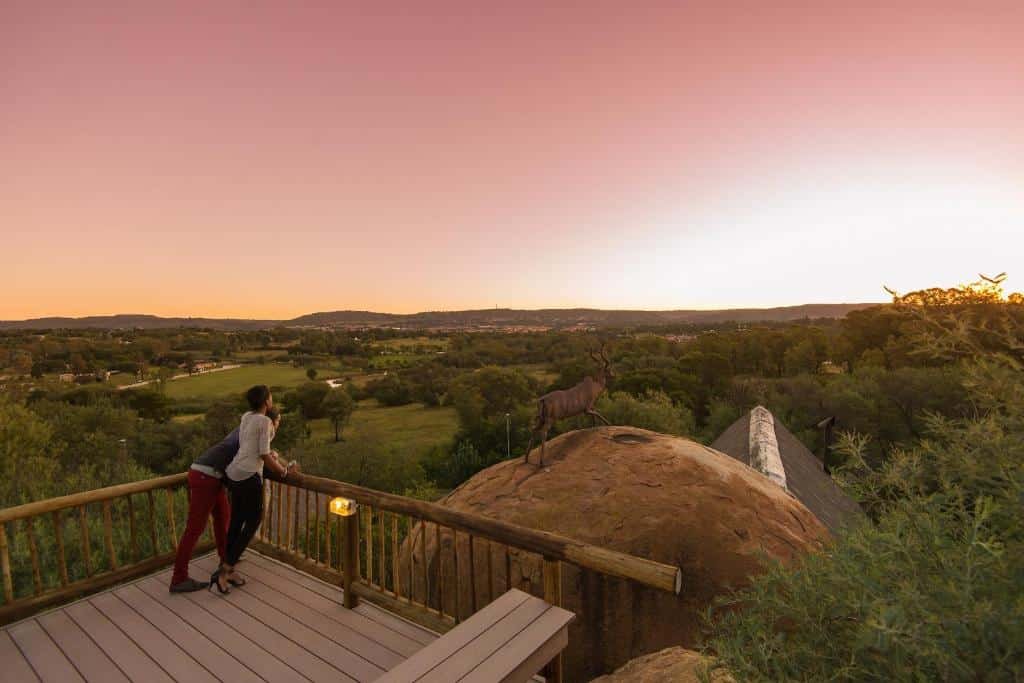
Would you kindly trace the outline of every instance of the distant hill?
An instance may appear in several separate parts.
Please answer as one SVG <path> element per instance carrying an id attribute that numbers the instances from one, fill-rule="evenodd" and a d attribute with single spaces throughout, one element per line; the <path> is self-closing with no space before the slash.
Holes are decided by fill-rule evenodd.
<path id="1" fill-rule="evenodd" d="M 106 316 L 91 316 L 78 318 L 66 317 L 50 317 L 16 321 L 0 321 L 0 329 L 85 329 L 89 328 L 104 329 L 154 329 L 186 327 L 191 328 L 203 328 L 225 330 L 250 330 L 263 329 L 279 325 L 279 321 L 265 320 L 228 319 L 179 317 L 163 317 L 141 314 L 117 314 Z"/>
<path id="2" fill-rule="evenodd" d="M 262 320 L 219 318 L 169 318 L 138 314 L 125 314 L 76 318 L 64 317 L 41 318 L 18 321 L 0 321 L 0 329 L 123 329 L 128 328 L 151 329 L 187 327 L 226 330 L 256 330 L 279 326 L 300 327 L 384 327 L 421 328 L 500 328 L 522 326 L 538 326 L 560 328 L 576 326 L 595 327 L 645 326 L 679 324 L 710 324 L 728 322 L 782 322 L 810 318 L 842 318 L 849 312 L 879 305 L 872 303 L 854 304 L 813 304 L 761 309 L 685 310 L 657 311 L 582 309 L 488 309 L 457 311 L 434 311 L 409 314 L 395 314 L 364 311 L 340 311 L 312 313 L 289 320 Z"/>

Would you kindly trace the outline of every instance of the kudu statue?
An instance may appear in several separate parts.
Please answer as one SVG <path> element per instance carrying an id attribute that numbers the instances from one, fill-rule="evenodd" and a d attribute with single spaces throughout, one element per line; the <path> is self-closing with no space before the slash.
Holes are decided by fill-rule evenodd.
<path id="1" fill-rule="evenodd" d="M 541 448 L 539 466 L 543 466 L 547 435 L 554 423 L 561 419 L 584 414 L 591 416 L 593 425 L 598 418 L 608 426 L 609 421 L 593 408 L 598 398 L 605 390 L 608 381 L 614 378 L 610 362 L 602 345 L 599 358 L 592 350 L 589 354 L 592 359 L 599 364 L 599 369 L 594 376 L 588 376 L 571 388 L 553 391 L 540 397 L 538 401 L 538 412 L 532 429 L 528 447 L 523 461 L 527 462 L 536 436 L 540 434 Z"/>

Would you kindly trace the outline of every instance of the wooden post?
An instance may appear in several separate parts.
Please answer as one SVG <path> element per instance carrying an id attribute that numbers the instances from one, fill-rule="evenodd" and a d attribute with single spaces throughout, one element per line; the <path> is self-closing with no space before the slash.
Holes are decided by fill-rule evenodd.
<path id="1" fill-rule="evenodd" d="M 296 488 L 294 490 L 294 503 L 293 510 L 294 514 L 292 526 L 292 536 L 291 540 L 292 544 L 292 549 L 297 555 L 299 548 L 299 542 L 298 538 L 299 534 L 299 493 L 300 489 Z"/>
<path id="2" fill-rule="evenodd" d="M 272 544 L 272 538 L 274 514 L 274 482 L 266 478 L 265 483 L 267 488 L 266 507 L 263 520 L 261 524 L 261 530 L 263 534 L 263 538 L 268 544 Z"/>
<path id="3" fill-rule="evenodd" d="M 149 509 L 150 532 L 151 544 L 151 557 L 156 557 L 159 553 L 156 520 L 156 506 L 155 499 L 152 489 L 147 492 L 147 497 Z"/>
<path id="4" fill-rule="evenodd" d="M 315 547 L 314 554 L 314 559 L 316 563 L 321 563 L 320 524 L 320 519 L 319 494 L 317 491 L 314 495 L 314 502 L 313 506 L 314 512 L 314 523 L 313 542 Z"/>
<path id="5" fill-rule="evenodd" d="M 413 525 L 412 518 L 406 517 L 406 524 L 407 530 L 406 539 L 409 545 L 408 579 L 409 578 L 407 598 L 411 606 L 413 601 L 414 591 L 414 562 L 415 554 L 414 550 L 415 542 L 415 538 L 413 532 Z"/>
<path id="6" fill-rule="evenodd" d="M 488 604 L 494 600 L 494 594 L 495 590 L 494 583 L 494 576 L 492 555 L 493 547 L 490 540 L 485 539 L 487 554 L 488 595 Z"/>
<path id="7" fill-rule="evenodd" d="M 37 545 L 34 530 L 33 518 L 30 517 L 25 519 L 26 532 L 29 546 L 33 577 L 33 585 L 35 595 L 39 595 L 42 591 L 42 584 Z"/>
<path id="8" fill-rule="evenodd" d="M 63 535 L 63 524 L 59 509 L 52 512 L 55 534 L 55 539 L 58 555 L 58 568 L 60 581 L 62 586 L 67 586 L 69 582 L 67 569 L 66 556 Z"/>
<path id="9" fill-rule="evenodd" d="M 13 599 L 13 584 L 12 580 L 6 524 L 0 521 L 0 571 L 2 571 L 3 589 L 5 602 L 11 602 Z"/>
<path id="10" fill-rule="evenodd" d="M 283 546 L 287 549 L 291 549 L 291 538 L 292 524 L 290 518 L 292 511 L 292 487 L 283 484 L 285 505 L 284 506 L 284 526 L 282 534 L 283 540 Z"/>
<path id="11" fill-rule="evenodd" d="M 398 534 L 398 522 L 396 514 L 391 513 L 392 541 L 392 554 L 393 558 L 392 575 L 394 594 L 397 599 L 400 593 L 400 574 L 399 557 Z"/>
<path id="12" fill-rule="evenodd" d="M 129 521 L 129 526 L 130 540 L 132 552 L 132 558 L 133 562 L 139 562 L 139 552 L 137 538 L 136 521 L 135 523 L 133 501 L 130 494 L 127 498 L 127 506 Z"/>
<path id="13" fill-rule="evenodd" d="M 374 565 L 373 550 L 373 509 L 367 506 L 366 525 L 366 572 L 365 577 L 371 585 L 373 582 L 373 569 Z"/>
<path id="14" fill-rule="evenodd" d="M 438 593 L 438 614 L 443 616 L 444 612 L 444 605 L 443 601 L 444 593 L 443 588 L 444 584 L 442 544 L 441 527 L 439 524 L 435 524 L 436 553 L 438 561 L 437 581 Z"/>
<path id="15" fill-rule="evenodd" d="M 167 501 L 167 509 L 169 521 L 171 539 L 170 540 L 172 551 L 176 550 L 179 538 L 176 529 L 176 525 L 174 513 L 174 494 L 172 489 L 166 489 Z"/>
<path id="16" fill-rule="evenodd" d="M 475 558 L 474 537 L 471 533 L 469 536 L 469 572 L 471 603 L 471 610 L 474 615 L 478 608 L 476 581 L 475 564 Z"/>
<path id="17" fill-rule="evenodd" d="M 343 577 L 342 582 L 344 608 L 353 609 L 357 604 L 357 599 L 352 590 L 353 583 L 359 580 L 359 517 L 358 510 L 353 514 L 345 517 L 345 532 L 342 551 Z"/>
<path id="18" fill-rule="evenodd" d="M 110 570 L 115 571 L 118 567 L 118 563 L 113 543 L 112 534 L 112 525 L 111 504 L 109 500 L 105 500 L 102 505 L 105 547 L 108 554 Z"/>
<path id="19" fill-rule="evenodd" d="M 561 564 L 558 560 L 545 557 L 543 563 L 543 580 L 544 600 L 557 607 L 561 607 L 562 603 L 561 574 Z M 563 679 L 563 659 L 561 651 L 553 660 L 546 665 L 544 672 L 546 680 L 550 683 L 560 683 Z"/>
<path id="20" fill-rule="evenodd" d="M 505 572 L 506 576 L 505 587 L 506 592 L 512 589 L 511 566 L 510 546 L 506 545 L 504 546 Z"/>
<path id="21" fill-rule="evenodd" d="M 276 486 L 277 491 L 275 539 L 275 543 L 279 548 L 281 545 L 282 510 L 284 506 L 282 498 L 283 494 L 283 487 L 281 483 L 277 481 Z"/>
<path id="22" fill-rule="evenodd" d="M 454 569 L 453 573 L 454 603 L 455 610 L 453 616 L 457 624 L 461 618 L 461 601 L 460 572 L 458 546 L 458 531 L 456 527 L 451 528 L 453 539 L 453 565 Z"/>
<path id="23" fill-rule="evenodd" d="M 81 539 L 85 572 L 87 577 L 92 574 L 91 561 L 91 553 L 86 510 L 84 504 L 79 509 L 80 535 Z"/>
<path id="24" fill-rule="evenodd" d="M 384 510 L 378 511 L 378 529 L 380 542 L 379 555 L 380 561 L 379 576 L 380 580 L 379 582 L 382 592 L 386 592 L 386 573 L 387 575 L 385 544 L 386 540 Z"/>
<path id="25" fill-rule="evenodd" d="M 428 565 L 426 551 L 426 521 L 421 519 L 419 522 L 420 526 L 421 546 L 421 551 L 423 562 L 423 573 L 424 585 L 423 604 L 426 608 L 429 602 L 429 578 Z"/>
<path id="26" fill-rule="evenodd" d="M 310 533 L 311 531 L 309 523 L 310 519 L 309 490 L 305 488 L 304 493 L 304 518 L 303 522 L 304 534 L 304 554 L 307 559 L 311 557 L 310 549 L 311 545 Z"/>
<path id="27" fill-rule="evenodd" d="M 325 512 L 325 537 L 324 535 L 326 564 L 329 568 L 333 566 L 333 562 L 331 541 L 332 531 L 331 527 L 332 517 L 329 510 L 330 500 L 328 496 L 326 504 L 328 508 Z"/>

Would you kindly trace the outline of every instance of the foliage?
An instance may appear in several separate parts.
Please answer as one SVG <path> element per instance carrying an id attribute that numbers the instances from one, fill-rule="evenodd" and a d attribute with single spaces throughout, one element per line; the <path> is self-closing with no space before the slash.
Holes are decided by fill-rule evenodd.
<path id="1" fill-rule="evenodd" d="M 1024 677 L 1024 464 L 1024 374 L 1019 303 L 993 307 L 991 298 L 975 297 L 976 283 L 956 292 L 935 292 L 894 299 L 913 338 L 909 351 L 929 362 L 960 358 L 964 389 L 976 412 L 955 418 L 932 413 L 919 424 L 920 435 L 910 446 L 893 449 L 876 465 L 866 455 L 867 436 L 848 434 L 842 440 L 847 464 L 838 472 L 847 487 L 859 496 L 874 521 L 841 536 L 825 553 L 809 557 L 792 568 L 776 566 L 746 589 L 720 602 L 709 615 L 710 648 L 738 679 L 755 681 L 802 680 L 1013 681 Z"/>
<path id="2" fill-rule="evenodd" d="M 387 406 L 400 406 L 413 402 L 411 387 L 397 374 L 390 372 L 381 378 L 368 383 L 365 390 L 366 395 L 374 398 L 381 404 Z"/>
<path id="3" fill-rule="evenodd" d="M 330 420 L 335 432 L 335 442 L 340 441 L 341 430 L 348 421 L 355 408 L 355 403 L 345 390 L 341 388 L 336 388 L 329 391 L 322 401 L 321 406 L 322 413 Z"/>
<path id="4" fill-rule="evenodd" d="M 421 469 L 416 461 L 387 446 L 382 434 L 373 428 L 361 427 L 352 430 L 345 441 L 302 445 L 293 451 L 296 457 L 301 461 L 305 472 L 380 490 L 398 492 L 422 486 L 425 478 Z"/>
<path id="5" fill-rule="evenodd" d="M 689 436 L 695 432 L 695 422 L 693 414 L 688 408 L 675 405 L 666 393 L 649 390 L 642 398 L 637 398 L 629 394 L 619 393 L 601 397 L 596 407 L 612 424 L 632 426 L 672 435 Z"/>
<path id="6" fill-rule="evenodd" d="M 295 389 L 287 392 L 283 395 L 282 402 L 289 411 L 298 412 L 307 420 L 317 419 L 324 417 L 324 400 L 331 391 L 331 387 L 324 382 L 306 382 Z"/>

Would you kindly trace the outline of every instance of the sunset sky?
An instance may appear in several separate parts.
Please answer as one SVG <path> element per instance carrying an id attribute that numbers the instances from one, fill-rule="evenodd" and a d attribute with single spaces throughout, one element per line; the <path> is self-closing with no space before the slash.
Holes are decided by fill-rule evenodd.
<path id="1" fill-rule="evenodd" d="M 893 3 L 891 8 L 863 9 L 873 3 L 587 2 L 198 2 L 2 0 L 0 8 L 0 267 L 4 275 L 0 318 L 123 313 L 287 318 L 312 311 L 362 309 L 397 312 L 490 307 L 715 308 L 884 300 L 883 284 L 899 290 L 963 282 L 983 273 L 1010 272 L 1009 288 L 1024 289 L 1024 2 Z"/>

